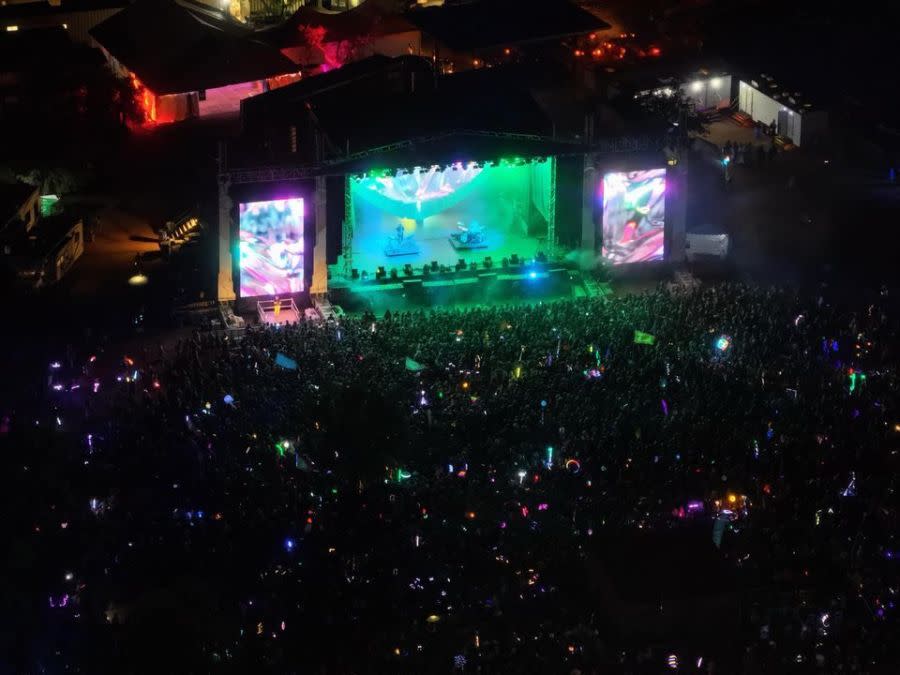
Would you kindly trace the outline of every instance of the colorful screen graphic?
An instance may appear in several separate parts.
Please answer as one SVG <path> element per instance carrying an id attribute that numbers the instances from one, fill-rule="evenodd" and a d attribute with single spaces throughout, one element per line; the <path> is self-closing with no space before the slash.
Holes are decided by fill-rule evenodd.
<path id="1" fill-rule="evenodd" d="M 666 169 L 654 169 L 644 171 L 607 173 L 603 177 L 601 189 L 603 243 L 602 252 L 603 258 L 615 265 L 663 260 L 665 256 L 665 229 L 664 222 L 666 175 Z"/>
<path id="2" fill-rule="evenodd" d="M 296 293 L 304 289 L 303 268 L 304 242 L 303 237 L 304 215 L 304 200 L 300 198 L 244 203 L 239 204 L 240 258 L 240 296 L 247 297 Z"/>
<path id="3" fill-rule="evenodd" d="M 351 195 L 353 212 L 352 267 L 371 273 L 380 266 L 401 268 L 407 264 L 418 267 L 437 261 L 440 265 L 455 265 L 459 259 L 480 262 L 489 255 L 499 267 L 503 258 L 515 254 L 526 260 L 545 248 L 549 210 L 552 162 L 546 159 L 534 162 L 519 160 L 501 161 L 494 165 L 479 166 L 473 163 L 458 163 L 448 167 L 435 166 L 396 172 L 374 172 L 364 178 L 351 180 Z"/>

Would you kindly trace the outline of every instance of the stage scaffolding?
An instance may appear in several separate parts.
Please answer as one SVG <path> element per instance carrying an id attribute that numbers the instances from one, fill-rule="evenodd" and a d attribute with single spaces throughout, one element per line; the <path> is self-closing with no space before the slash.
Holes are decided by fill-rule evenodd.
<path id="1" fill-rule="evenodd" d="M 557 162 L 556 157 L 550 157 L 550 181 L 547 220 L 548 220 L 547 231 L 547 255 L 552 259 L 556 257 L 557 246 L 556 225 L 557 182 Z"/>
<path id="2" fill-rule="evenodd" d="M 345 216 L 342 229 L 342 251 L 343 273 L 346 278 L 350 278 L 352 273 L 352 247 L 355 222 L 355 215 L 350 183 L 352 179 L 350 176 L 345 176 L 345 207 L 344 212 Z"/>

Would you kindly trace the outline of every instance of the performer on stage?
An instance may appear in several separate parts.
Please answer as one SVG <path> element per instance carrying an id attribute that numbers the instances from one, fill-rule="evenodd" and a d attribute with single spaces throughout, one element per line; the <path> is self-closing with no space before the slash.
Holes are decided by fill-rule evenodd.
<path id="1" fill-rule="evenodd" d="M 472 248 L 482 248 L 486 246 L 484 229 L 482 225 L 476 221 L 472 221 L 468 227 L 461 222 L 457 223 L 458 232 L 451 233 L 450 238 L 452 244 L 457 248 L 463 249 Z"/>
<path id="2" fill-rule="evenodd" d="M 405 225 L 400 221 L 395 228 L 395 236 L 388 237 L 384 252 L 388 256 L 412 255 L 419 253 L 419 248 L 412 236 L 408 237 L 405 236 Z"/>

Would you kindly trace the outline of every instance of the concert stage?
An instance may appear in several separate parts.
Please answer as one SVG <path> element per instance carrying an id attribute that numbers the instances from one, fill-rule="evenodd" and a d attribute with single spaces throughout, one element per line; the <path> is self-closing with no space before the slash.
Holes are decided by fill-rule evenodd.
<path id="1" fill-rule="evenodd" d="M 683 246 L 684 180 L 680 166 L 669 167 L 658 153 L 634 153 L 624 157 L 599 155 L 541 140 L 507 139 L 501 145 L 521 148 L 521 153 L 484 159 L 498 139 L 479 137 L 477 160 L 448 162 L 443 158 L 471 154 L 453 151 L 458 141 L 442 137 L 440 146 L 417 145 L 411 150 L 424 161 L 391 154 L 299 168 L 236 170 L 220 183 L 220 293 L 237 290 L 239 312 L 257 308 L 257 301 L 292 298 L 302 307 L 328 301 L 351 312 L 541 300 L 602 295 L 591 271 L 602 263 L 612 271 L 653 269 L 676 261 Z M 276 317 L 264 312 L 259 319 L 269 323 Z M 471 144 L 473 139 L 459 138 L 459 144 Z"/>

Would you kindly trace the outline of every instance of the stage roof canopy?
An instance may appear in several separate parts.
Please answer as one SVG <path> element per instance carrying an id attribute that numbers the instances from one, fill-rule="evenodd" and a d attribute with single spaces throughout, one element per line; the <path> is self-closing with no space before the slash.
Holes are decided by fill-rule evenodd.
<path id="1" fill-rule="evenodd" d="M 410 92 L 370 98 L 361 105 L 353 105 L 354 95 L 352 88 L 329 90 L 310 97 L 308 102 L 320 128 L 342 152 L 348 147 L 351 153 L 414 138 L 432 136 L 454 131 L 497 132 L 548 136 L 552 134 L 552 125 L 527 89 L 509 85 L 498 72 L 496 77 L 481 77 L 477 73 L 443 77 L 437 87 L 418 88 Z"/>
<path id="2" fill-rule="evenodd" d="M 415 8 L 407 12 L 408 19 L 426 33 L 453 50 L 465 50 L 498 47 L 555 39 L 609 29 L 610 25 L 568 0 L 477 0 L 460 4 Z"/>
<path id="3" fill-rule="evenodd" d="M 172 94 L 213 88 L 296 72 L 298 67 L 274 48 L 256 39 L 251 31 L 197 9 L 192 9 L 173 0 L 139 0 L 92 29 L 90 33 L 114 58 L 128 68 L 155 94 Z"/>
<path id="4" fill-rule="evenodd" d="M 315 94 L 329 89 L 350 86 L 356 81 L 385 71 L 396 60 L 383 55 L 377 54 L 370 57 L 350 63 L 340 68 L 312 76 L 303 78 L 296 82 L 244 100 L 242 104 L 242 115 L 248 117 L 267 109 L 290 108 L 299 102 L 304 101 Z M 418 57 L 405 57 L 411 59 Z"/>

